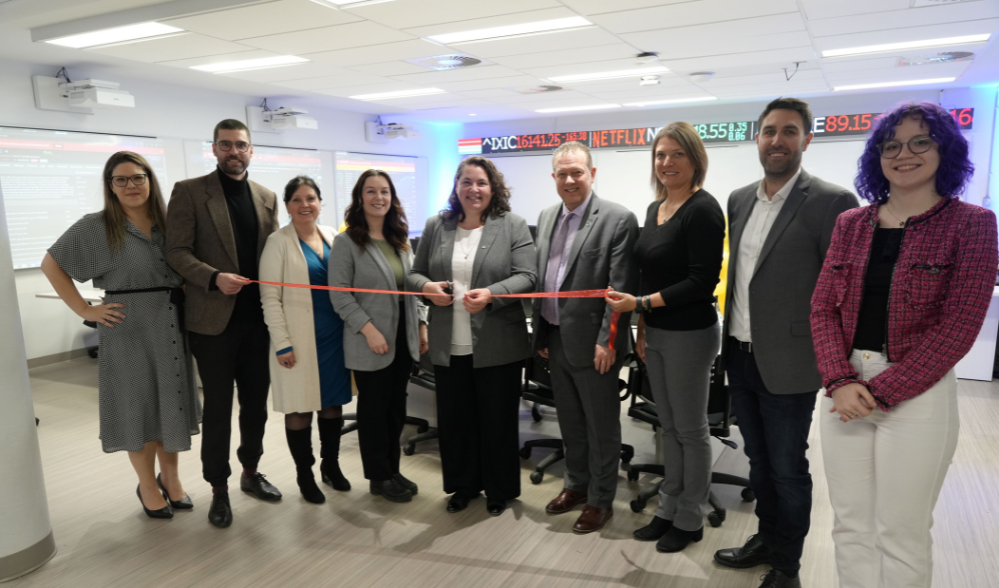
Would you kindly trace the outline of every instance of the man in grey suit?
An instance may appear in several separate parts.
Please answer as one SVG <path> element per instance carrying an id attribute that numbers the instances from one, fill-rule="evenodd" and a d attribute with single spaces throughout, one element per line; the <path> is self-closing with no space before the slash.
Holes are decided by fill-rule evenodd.
<path id="1" fill-rule="evenodd" d="M 620 316 L 612 352 L 609 341 L 612 310 L 601 298 L 537 299 L 534 304 L 534 350 L 548 359 L 558 419 L 566 454 L 564 490 L 545 507 L 549 514 L 563 514 L 579 504 L 587 504 L 572 529 L 579 534 L 601 529 L 613 514 L 611 507 L 615 495 L 621 444 L 620 405 L 618 390 L 619 367 L 630 346 L 630 312 Z M 622 291 L 635 291 L 638 274 L 631 254 L 639 233 L 636 216 L 620 205 L 599 198 L 591 189 L 596 171 L 587 147 L 575 141 L 561 145 L 553 154 L 553 176 L 562 203 L 542 211 L 538 223 L 538 291 L 547 292 L 611 288 Z"/>
<path id="2" fill-rule="evenodd" d="M 800 588 L 799 571 L 804 540 L 810 525 L 812 483 L 806 456 L 808 434 L 821 378 L 817 369 L 809 321 L 811 296 L 839 213 L 857 206 L 857 198 L 848 190 L 812 176 L 801 168 L 802 155 L 812 139 L 812 115 L 806 102 L 791 98 L 780 98 L 769 103 L 759 119 L 757 142 L 765 179 L 732 192 L 728 204 L 730 254 L 723 339 L 723 353 L 733 407 L 751 465 L 750 482 L 757 499 L 758 532 L 741 547 L 719 550 L 713 557 L 718 564 L 734 568 L 747 568 L 762 564 L 773 566 L 760 588 Z"/>

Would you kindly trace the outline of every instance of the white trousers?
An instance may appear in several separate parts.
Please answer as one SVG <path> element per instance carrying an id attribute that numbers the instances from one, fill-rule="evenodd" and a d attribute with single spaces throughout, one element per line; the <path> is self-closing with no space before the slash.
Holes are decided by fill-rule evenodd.
<path id="1" fill-rule="evenodd" d="M 830 398 L 823 398 L 820 420 L 821 443 L 830 497 L 835 516 L 833 534 L 840 588 L 929 588 L 932 578 L 932 513 L 957 445 L 959 428 L 955 373 L 952 369 L 938 383 L 922 394 L 899 404 L 887 414 L 876 408 L 868 417 L 846 423 L 840 422 L 838 413 L 830 413 L 833 403 Z M 849 360 L 863 379 L 868 381 L 892 365 L 878 352 L 854 350 Z"/>

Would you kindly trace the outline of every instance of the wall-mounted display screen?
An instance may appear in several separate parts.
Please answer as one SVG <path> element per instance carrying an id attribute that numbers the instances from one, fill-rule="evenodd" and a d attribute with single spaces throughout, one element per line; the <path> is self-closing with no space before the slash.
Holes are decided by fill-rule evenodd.
<path id="1" fill-rule="evenodd" d="M 813 122 L 813 131 L 816 137 L 842 136 L 853 135 L 864 135 L 873 128 L 874 123 L 881 117 L 883 113 L 864 113 L 866 114 L 834 115 L 816 117 Z M 974 118 L 974 108 L 958 108 L 949 111 L 955 119 L 962 130 L 969 130 L 973 128 Z"/>

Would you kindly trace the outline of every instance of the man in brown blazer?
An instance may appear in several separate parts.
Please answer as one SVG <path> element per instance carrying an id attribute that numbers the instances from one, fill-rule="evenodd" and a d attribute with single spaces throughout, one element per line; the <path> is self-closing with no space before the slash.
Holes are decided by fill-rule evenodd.
<path id="1" fill-rule="evenodd" d="M 267 397 L 269 389 L 269 334 L 264 320 L 258 284 L 249 281 L 258 279 L 258 262 L 268 236 L 278 228 L 276 196 L 272 191 L 248 179 L 247 168 L 253 153 L 249 130 L 241 121 L 229 119 L 219 122 L 214 131 L 213 152 L 219 162 L 217 170 L 205 176 L 176 183 L 168 207 L 166 260 L 186 281 L 185 321 L 192 352 L 196 359 L 204 393 L 202 460 L 204 477 L 213 487 L 213 499 L 208 517 L 211 524 L 222 529 L 232 523 L 227 481 L 231 473 L 229 462 L 234 381 L 238 389 L 240 442 L 237 454 L 243 468 L 239 487 L 260 499 L 276 502 L 282 494 L 257 471 L 267 416 Z"/>

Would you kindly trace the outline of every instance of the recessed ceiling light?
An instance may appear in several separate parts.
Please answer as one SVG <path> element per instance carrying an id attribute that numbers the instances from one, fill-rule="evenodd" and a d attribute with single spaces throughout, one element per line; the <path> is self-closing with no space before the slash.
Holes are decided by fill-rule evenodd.
<path id="1" fill-rule="evenodd" d="M 448 44 L 486 40 L 532 34 L 547 33 L 592 26 L 591 22 L 579 16 L 498 27 L 465 31 L 431 36 L 426 38 L 439 43 Z"/>
<path id="2" fill-rule="evenodd" d="M 311 0 L 312 2 L 331 8 L 351 8 L 394 1 L 392 0 Z"/>
<path id="3" fill-rule="evenodd" d="M 651 66 L 653 67 L 634 68 L 626 70 L 618 70 L 549 77 L 548 80 L 559 83 L 589 81 L 634 77 L 641 77 L 645 75 L 664 73 L 669 72 L 668 68 L 661 66 Z"/>
<path id="4" fill-rule="evenodd" d="M 192 69 L 218 74 L 270 68 L 294 65 L 311 61 L 305 58 L 289 55 L 279 56 L 255 59 L 215 63 L 193 66 L 189 67 Z"/>
<path id="5" fill-rule="evenodd" d="M 833 88 L 834 91 L 840 91 L 892 87 L 903 86 L 936 84 L 953 82 L 957 78 L 950 77 L 948 78 L 940 78 L 902 81 L 884 82 L 838 86 Z"/>
<path id="6" fill-rule="evenodd" d="M 412 97 L 432 95 L 444 93 L 446 91 L 436 88 L 421 88 L 417 89 L 370 94 L 351 96 L 348 98 L 365 101 L 376 101 Z"/>
<path id="7" fill-rule="evenodd" d="M 470 113 L 469 116 L 476 116 L 478 115 L 474 113 Z"/>
<path id="8" fill-rule="evenodd" d="M 658 105 L 673 104 L 694 102 L 709 101 L 717 100 L 718 98 L 714 96 L 703 96 L 703 97 L 675 99 L 656 101 L 649 101 L 623 104 L 623 106 L 636 107 L 640 107 L 654 105 Z"/>
<path id="9" fill-rule="evenodd" d="M 917 49 L 987 42 L 991 34 L 980 34 L 916 41 L 893 43 L 840 49 L 826 50 L 821 53 L 824 58 L 850 56 Z"/>
<path id="10" fill-rule="evenodd" d="M 187 32 L 179 28 L 155 22 L 147 22 L 138 24 L 119 27 L 79 34 L 45 41 L 47 43 L 73 48 L 84 48 L 133 41 L 142 40 Z"/>
<path id="11" fill-rule="evenodd" d="M 592 110 L 618 108 L 622 106 L 619 104 L 601 104 L 597 105 L 580 106 L 570 107 L 552 108 L 536 110 L 535 112 L 542 113 L 551 113 L 564 112 L 579 111 Z"/>

